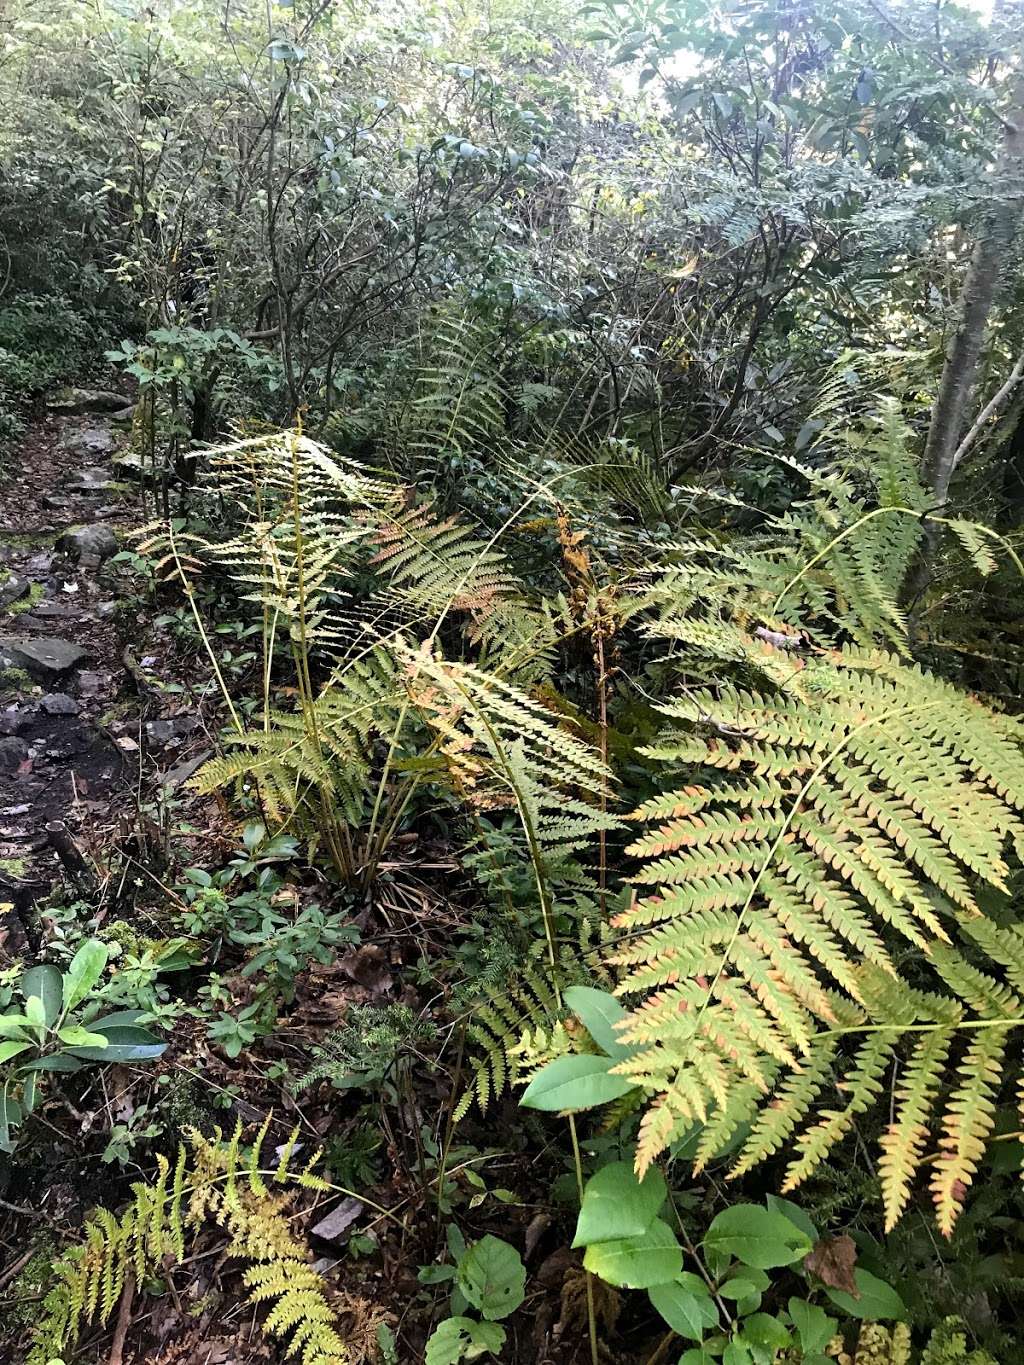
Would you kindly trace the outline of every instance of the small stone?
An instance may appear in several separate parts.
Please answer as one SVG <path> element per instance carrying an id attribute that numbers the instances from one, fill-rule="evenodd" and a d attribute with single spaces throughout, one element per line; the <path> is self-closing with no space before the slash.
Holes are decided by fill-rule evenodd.
<path id="1" fill-rule="evenodd" d="M 138 752 L 139 745 L 131 736 L 123 735 L 116 738 L 114 742 L 121 751 L 127 753 L 131 753 Z"/>
<path id="2" fill-rule="evenodd" d="M 109 390 L 74 387 L 67 387 L 47 396 L 46 407 L 53 412 L 72 414 L 80 414 L 88 412 L 122 412 L 128 400 L 125 396 Z"/>
<path id="3" fill-rule="evenodd" d="M 90 466 L 75 472 L 69 485 L 71 491 L 76 492 L 100 494 L 108 490 L 110 482 L 109 472 L 106 468 L 97 466 Z"/>
<path id="4" fill-rule="evenodd" d="M 149 467 L 144 462 L 140 455 L 131 451 L 127 451 L 116 454 L 112 457 L 112 463 L 116 472 L 124 479 L 133 480 L 140 480 L 146 477 Z"/>
<path id="5" fill-rule="evenodd" d="M 3 667 L 15 667 L 24 669 L 34 677 L 45 680 L 63 673 L 86 661 L 88 654 L 87 650 L 72 642 L 53 637 L 42 637 L 35 639 L 14 639 L 0 640 L 0 659 Z"/>
<path id="6" fill-rule="evenodd" d="M 112 617 L 115 613 L 117 609 L 117 602 L 114 600 L 106 600 L 98 604 L 95 609 L 96 615 L 101 618 L 106 619 Z"/>
<path id="7" fill-rule="evenodd" d="M 81 696 L 87 698 L 95 696 L 109 683 L 111 677 L 107 674 L 87 670 L 83 670 L 78 674 L 77 683 Z"/>
<path id="8" fill-rule="evenodd" d="M 181 785 L 197 772 L 199 768 L 213 756 L 213 750 L 207 749 L 167 771 L 160 780 L 162 786 L 166 788 L 173 788 Z"/>
<path id="9" fill-rule="evenodd" d="M 60 618 L 71 619 L 83 615 L 83 608 L 77 604 L 45 600 L 36 605 L 33 609 L 32 616 L 36 618 Z"/>
<path id="10" fill-rule="evenodd" d="M 165 745 L 188 734 L 195 729 L 198 724 L 197 716 L 184 715 L 147 722 L 145 726 L 147 737 L 150 743 L 157 746 Z"/>
<path id="11" fill-rule="evenodd" d="M 130 426 L 134 418 L 135 409 L 134 405 L 129 405 L 117 411 L 111 413 L 109 418 L 110 422 L 119 426 Z"/>
<path id="12" fill-rule="evenodd" d="M 312 1234 L 320 1239 L 340 1245 L 348 1241 L 351 1227 L 364 1211 L 364 1204 L 353 1195 L 344 1199 L 329 1213 L 311 1228 Z"/>
<path id="13" fill-rule="evenodd" d="M 28 757 L 29 749 L 25 741 L 15 736 L 0 737 L 0 771 L 9 772 L 16 770 L 23 761 Z"/>
<path id="14" fill-rule="evenodd" d="M 0 736 L 14 736 L 22 733 L 31 727 L 34 717 L 33 712 L 21 710 L 17 707 L 11 707 L 0 712 Z"/>
<path id="15" fill-rule="evenodd" d="M 78 559 L 89 558 L 101 561 L 116 553 L 118 548 L 117 538 L 109 527 L 102 525 L 89 525 L 71 528 L 64 533 L 60 540 L 60 546 L 66 554 Z"/>
<path id="16" fill-rule="evenodd" d="M 66 693 L 52 693 L 42 696 L 40 703 L 41 709 L 49 715 L 76 715 L 80 709 L 80 705 L 78 701 Z"/>
<path id="17" fill-rule="evenodd" d="M 28 579 L 15 575 L 10 575 L 0 586 L 0 607 L 5 607 L 25 596 L 31 586 Z"/>

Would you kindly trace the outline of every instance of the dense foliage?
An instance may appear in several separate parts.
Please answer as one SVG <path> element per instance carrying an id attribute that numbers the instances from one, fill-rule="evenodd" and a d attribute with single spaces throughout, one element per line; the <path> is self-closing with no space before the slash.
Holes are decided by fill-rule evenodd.
<path id="1" fill-rule="evenodd" d="M 2 1319 L 13 1352 L 36 1365 L 109 1356 L 185 1360 L 136 1307 L 142 1297 L 261 1324 L 231 1346 L 240 1361 L 286 1350 L 309 1365 L 427 1360 L 775 1362 L 1019 1360 L 1023 1229 L 1019 1042 L 1024 1023 L 1024 732 L 1021 721 L 1024 482 L 1024 9 L 1008 0 L 989 13 L 921 0 L 634 0 L 277 4 L 12 2 L 0 44 L 0 450 L 7 475 L 55 385 L 95 377 L 134 396 L 121 470 L 133 480 L 137 529 L 105 571 L 124 599 L 125 654 L 168 660 L 162 684 L 142 676 L 140 697 L 186 698 L 212 737 L 177 796 L 140 765 L 135 832 L 102 855 L 103 875 L 51 893 L 32 950 L 0 971 L 0 1148 L 10 1191 L 44 1184 L 74 1115 L 100 1179 L 91 1213 L 41 1249 L 43 1314 Z M 189 1268 L 215 1250 L 236 1268 L 235 1297 L 212 1308 Z M 306 1236 L 309 1191 L 346 1200 L 317 1226 Z M 114 1063 L 123 1114 L 103 1089 Z"/>

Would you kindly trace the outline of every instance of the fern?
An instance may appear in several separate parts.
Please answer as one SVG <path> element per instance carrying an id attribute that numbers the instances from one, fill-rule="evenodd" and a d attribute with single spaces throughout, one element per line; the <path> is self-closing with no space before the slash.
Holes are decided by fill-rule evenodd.
<path id="1" fill-rule="evenodd" d="M 471 1016 L 466 1026 L 466 1037 L 474 1052 L 470 1062 L 470 1078 L 454 1110 L 453 1122 L 460 1121 L 475 1103 L 484 1114 L 491 1103 L 523 1079 L 524 1040 L 535 1046 L 541 1035 L 548 1035 L 558 1028 L 565 1012 L 560 1005 L 553 984 L 532 965 L 517 972 L 517 979 L 501 988 L 488 988 L 473 1003 Z"/>
<path id="2" fill-rule="evenodd" d="M 268 1333 L 287 1339 L 287 1350 L 305 1365 L 343 1365 L 349 1356 L 337 1331 L 321 1277 L 309 1266 L 305 1245 L 296 1239 L 290 1228 L 290 1191 L 270 1192 L 260 1169 L 260 1159 L 270 1120 L 266 1120 L 247 1159 L 240 1152 L 241 1124 L 229 1142 L 223 1142 L 219 1129 L 210 1140 L 193 1130 L 188 1137 L 190 1151 L 181 1147 L 173 1172 L 166 1158 L 158 1157 L 158 1175 L 154 1184 L 135 1183 L 132 1202 L 120 1218 L 102 1207 L 87 1220 L 82 1243 L 61 1256 L 52 1269 L 57 1282 L 45 1298 L 43 1319 L 36 1328 L 26 1365 L 46 1365 L 73 1344 L 84 1325 L 107 1323 L 122 1293 L 129 1270 L 138 1282 L 158 1269 L 183 1262 L 186 1252 L 186 1230 L 195 1231 L 209 1218 L 229 1234 L 228 1254 L 249 1264 L 243 1276 L 252 1303 L 273 1303 L 263 1326 Z M 307 1168 L 298 1172 L 287 1171 L 287 1155 L 295 1145 L 296 1129 L 273 1178 L 274 1184 L 321 1190 L 330 1188 Z"/>
<path id="3" fill-rule="evenodd" d="M 437 309 L 420 339 L 420 357 L 409 397 L 387 437 L 392 461 L 401 468 L 413 468 L 417 480 L 442 485 L 448 465 L 478 449 L 490 449 L 504 434 L 506 397 L 494 357 L 497 341 L 484 321 L 459 310 Z"/>
<path id="4" fill-rule="evenodd" d="M 537 876 L 538 894 L 543 903 L 554 879 L 588 888 L 590 884 L 574 864 L 572 856 L 584 849 L 598 832 L 615 828 L 619 822 L 602 810 L 611 775 L 595 751 L 560 722 L 560 718 L 507 682 L 474 666 L 450 662 L 421 651 L 407 654 L 410 693 L 419 712 L 433 730 L 456 792 L 476 811 L 513 810 L 519 816 Z"/>
<path id="5" fill-rule="evenodd" d="M 655 824 L 630 850 L 646 861 L 636 880 L 645 894 L 614 920 L 620 993 L 637 1000 L 624 1035 L 637 1049 L 619 1068 L 652 1097 L 636 1156 L 640 1170 L 695 1121 L 728 1136 L 746 1121 L 753 1125 L 734 1167 L 737 1175 L 784 1148 L 789 1156 L 786 1189 L 806 1180 L 880 1096 L 884 1076 L 904 1050 L 909 1052 L 878 1166 L 889 1227 L 906 1207 L 915 1177 L 933 1149 L 931 1188 L 941 1230 L 950 1233 L 992 1127 L 1008 1033 L 1024 1024 L 1024 929 L 998 927 L 983 917 L 976 900 L 979 883 L 1008 889 L 1010 844 L 1021 847 L 1024 776 L 1020 725 L 896 656 L 853 648 L 791 651 L 736 626 L 731 633 L 759 690 L 727 685 L 689 691 L 661 707 L 670 724 L 650 753 L 676 770 L 686 783 L 643 805 L 634 816 Z M 952 1085 L 946 1070 L 947 1054 L 963 1040 L 962 1059 Z M 834 1084 L 845 1099 L 839 1108 L 817 1107 Z M 702 1164 L 725 1144 L 707 1141 L 699 1150 Z"/>

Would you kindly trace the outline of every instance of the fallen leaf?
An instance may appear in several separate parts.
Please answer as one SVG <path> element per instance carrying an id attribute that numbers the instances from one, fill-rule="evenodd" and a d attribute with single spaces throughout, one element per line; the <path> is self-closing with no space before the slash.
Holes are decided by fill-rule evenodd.
<path id="1" fill-rule="evenodd" d="M 857 1259 L 857 1248 L 851 1237 L 845 1233 L 837 1237 L 827 1237 L 819 1240 L 804 1261 L 804 1268 L 816 1275 L 827 1286 L 850 1293 L 853 1298 L 860 1298 L 854 1276 Z"/>
<path id="2" fill-rule="evenodd" d="M 366 944 L 345 955 L 338 963 L 339 969 L 351 980 L 376 994 L 381 994 L 390 989 L 393 983 L 384 952 L 378 945 Z"/>
<path id="3" fill-rule="evenodd" d="M 363 1203 L 352 1195 L 344 1199 L 328 1214 L 310 1229 L 313 1235 L 323 1240 L 340 1244 L 348 1241 L 348 1230 L 361 1214 L 364 1208 Z"/>

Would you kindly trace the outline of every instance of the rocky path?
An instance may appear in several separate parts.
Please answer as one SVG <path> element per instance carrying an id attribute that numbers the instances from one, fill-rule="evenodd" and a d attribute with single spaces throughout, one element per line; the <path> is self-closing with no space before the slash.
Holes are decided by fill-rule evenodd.
<path id="1" fill-rule="evenodd" d="M 0 948 L 18 952 L 25 929 L 33 937 L 28 907 L 49 889 L 60 873 L 61 852 L 66 866 L 75 860 L 75 849 L 98 851 L 133 781 L 133 742 L 126 736 L 115 739 L 109 730 L 124 683 L 116 604 L 104 565 L 118 549 L 118 533 L 140 520 L 134 489 L 113 479 L 113 458 L 126 437 L 130 400 L 104 391 L 70 390 L 49 400 L 46 415 L 33 427 L 0 490 L 0 900 L 9 906 L 0 925 Z"/>

